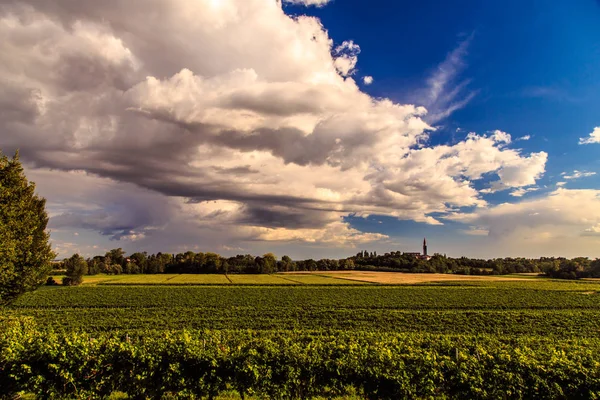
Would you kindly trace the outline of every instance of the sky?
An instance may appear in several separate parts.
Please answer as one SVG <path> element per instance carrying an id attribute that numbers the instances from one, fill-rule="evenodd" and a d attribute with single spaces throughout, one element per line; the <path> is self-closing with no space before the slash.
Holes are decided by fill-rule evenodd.
<path id="1" fill-rule="evenodd" d="M 276 253 L 297 259 L 351 256 L 359 251 L 418 251 L 425 236 L 431 253 L 482 258 L 560 256 L 600 257 L 600 0 L 531 0 L 483 1 L 315 0 L 106 0 L 0 0 L 0 150 L 11 155 L 18 148 L 29 179 L 46 199 L 53 246 L 61 259 L 77 252 L 89 257 L 120 246 L 129 253 L 137 251 L 159 252 L 212 251 L 223 255 Z"/>

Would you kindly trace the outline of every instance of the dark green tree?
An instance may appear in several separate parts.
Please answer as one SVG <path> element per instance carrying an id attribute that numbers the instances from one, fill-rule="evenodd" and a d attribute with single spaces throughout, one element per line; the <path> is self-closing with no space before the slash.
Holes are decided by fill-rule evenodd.
<path id="1" fill-rule="evenodd" d="M 294 263 L 290 257 L 286 255 L 284 255 L 281 260 L 281 266 L 280 271 L 284 271 L 286 272 L 295 270 L 295 266 Z"/>
<path id="2" fill-rule="evenodd" d="M 108 252 L 105 254 L 105 258 L 110 258 L 112 264 L 118 264 L 122 266 L 126 265 L 124 254 L 125 256 L 125 252 L 121 249 L 123 248 L 116 248 L 118 249 L 113 249 Z"/>
<path id="3" fill-rule="evenodd" d="M 52 268 L 51 263 L 55 256 L 49 242 L 49 234 L 46 230 L 48 218 L 45 208 L 45 199 L 35 194 L 35 184 L 27 180 L 17 152 L 11 160 L 0 151 L 0 304 L 8 303 L 19 295 L 27 291 L 33 290 L 43 284 Z"/>
<path id="4" fill-rule="evenodd" d="M 272 253 L 268 253 L 263 255 L 262 271 L 260 272 L 270 274 L 274 272 L 276 268 L 277 262 L 275 255 Z"/>
<path id="5" fill-rule="evenodd" d="M 146 252 L 135 252 L 137 253 L 133 253 L 130 257 L 131 261 L 136 264 L 139 270 L 139 272 L 143 273 L 147 273 L 148 265 L 148 256 Z"/>
<path id="6" fill-rule="evenodd" d="M 83 275 L 88 274 L 88 265 L 85 259 L 78 254 L 74 254 L 73 256 L 66 260 L 64 262 L 66 269 L 66 276 L 63 280 L 63 285 L 78 285 L 82 283 L 83 279 Z"/>

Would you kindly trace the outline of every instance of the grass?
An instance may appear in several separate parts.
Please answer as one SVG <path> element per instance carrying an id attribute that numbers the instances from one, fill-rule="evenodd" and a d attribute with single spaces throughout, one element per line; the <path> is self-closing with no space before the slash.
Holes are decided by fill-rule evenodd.
<path id="1" fill-rule="evenodd" d="M 391 285 L 429 283 L 432 282 L 453 282 L 480 281 L 485 282 L 508 281 L 531 280 L 542 280 L 547 278 L 513 275 L 494 275 L 494 276 L 446 274 L 432 273 L 408 273 L 388 272 L 366 271 L 331 271 L 319 273 L 326 276 L 349 280 Z"/>
<path id="2" fill-rule="evenodd" d="M 233 285 L 290 285 L 295 283 L 276 275 L 249 274 L 230 274 L 228 276 L 231 281 Z"/>
<path id="3" fill-rule="evenodd" d="M 329 276 L 316 273 L 307 274 L 305 273 L 283 273 L 276 275 L 282 278 L 299 284 L 314 285 L 357 285 L 370 284 L 367 282 L 356 281 L 345 279 L 339 278 L 335 276 Z"/>

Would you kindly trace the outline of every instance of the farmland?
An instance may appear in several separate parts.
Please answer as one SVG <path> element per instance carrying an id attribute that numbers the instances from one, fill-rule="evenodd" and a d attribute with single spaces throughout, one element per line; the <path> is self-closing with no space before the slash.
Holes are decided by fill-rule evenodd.
<path id="1" fill-rule="evenodd" d="M 435 283 L 460 283 L 469 284 L 475 282 L 497 282 L 501 281 L 512 282 L 531 280 L 538 282 L 548 282 L 551 281 L 527 274 L 522 274 L 495 276 L 477 276 L 430 273 L 426 274 L 417 273 L 376 272 L 358 271 L 323 271 L 319 272 L 292 272 L 272 274 L 232 274 L 228 275 L 220 274 L 140 274 L 109 275 L 101 274 L 83 277 L 83 285 L 242 285 L 326 285 L 348 285 L 367 284 L 390 285 L 405 285 Z M 58 274 L 54 279 L 60 283 L 63 276 Z M 594 280 L 589 278 L 589 282 Z"/>
<path id="2" fill-rule="evenodd" d="M 271 330 L 283 329 L 376 331 L 381 332 L 423 332 L 441 334 L 485 333 L 506 335 L 537 334 L 556 336 L 596 336 L 600 331 L 600 282 L 569 282 L 538 279 L 503 281 L 492 280 L 459 281 L 413 285 L 377 285 L 359 282 L 347 286 L 345 280 L 310 274 L 285 275 L 286 280 L 274 275 L 241 275 L 237 276 L 209 275 L 134 276 L 125 280 L 96 280 L 77 287 L 45 287 L 24 296 L 3 312 L 4 316 L 31 317 L 44 329 L 93 332 L 124 331 L 141 333 L 151 330 L 180 329 L 238 329 Z"/>
<path id="3" fill-rule="evenodd" d="M 90 371 L 67 375 L 77 382 L 77 394 L 66 386 L 64 380 L 41 370 L 23 375 L 33 393 L 56 389 L 61 396 L 82 397 L 94 392 L 121 390 L 137 398 L 177 392 L 206 396 L 229 391 L 272 397 L 351 396 L 374 398 L 423 397 L 445 395 L 467 398 L 496 398 L 506 395 L 509 386 L 524 398 L 542 393 L 549 398 L 561 398 L 566 393 L 585 393 L 574 397 L 586 397 L 599 383 L 600 281 L 560 281 L 530 277 L 455 277 L 438 280 L 435 273 L 414 282 L 414 274 L 380 275 L 373 273 L 319 273 L 262 275 L 177 275 L 90 276 L 78 287 L 46 287 L 26 294 L 0 312 L 7 326 L 15 326 L 2 340 L 12 342 L 13 354 L 22 354 L 13 368 L 20 368 L 27 358 L 47 359 L 57 365 L 85 365 L 93 370 L 113 368 L 114 374 L 89 380 Z M 156 388 L 152 375 L 164 376 L 164 386 Z M 118 374 L 134 374 L 129 381 L 113 381 Z M 57 353 L 45 344 L 48 337 L 56 341 Z M 561 374 L 564 386 L 552 386 L 557 374 Z M 163 361 L 176 368 L 165 375 Z M 497 374 L 496 381 L 480 380 L 489 374 Z M 587 376 L 572 375 L 573 365 Z M 38 386 L 43 374 L 47 386 Z M 30 347 L 18 347 L 24 339 Z M 390 284 L 391 279 L 404 284 Z M 373 369 L 363 369 L 367 362 Z"/>

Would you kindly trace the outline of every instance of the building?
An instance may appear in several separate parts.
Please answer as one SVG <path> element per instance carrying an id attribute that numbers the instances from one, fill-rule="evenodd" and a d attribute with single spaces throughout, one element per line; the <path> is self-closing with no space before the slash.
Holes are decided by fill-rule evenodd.
<path id="1" fill-rule="evenodd" d="M 423 254 L 418 258 L 422 259 L 427 260 L 431 259 L 431 256 L 428 255 L 427 249 L 427 245 L 426 238 L 424 238 L 423 243 Z"/>
<path id="2" fill-rule="evenodd" d="M 423 245 L 423 251 L 422 253 L 416 252 L 404 252 L 403 255 L 411 256 L 419 259 L 428 260 L 432 258 L 428 254 L 426 238 L 424 238 Z"/>

